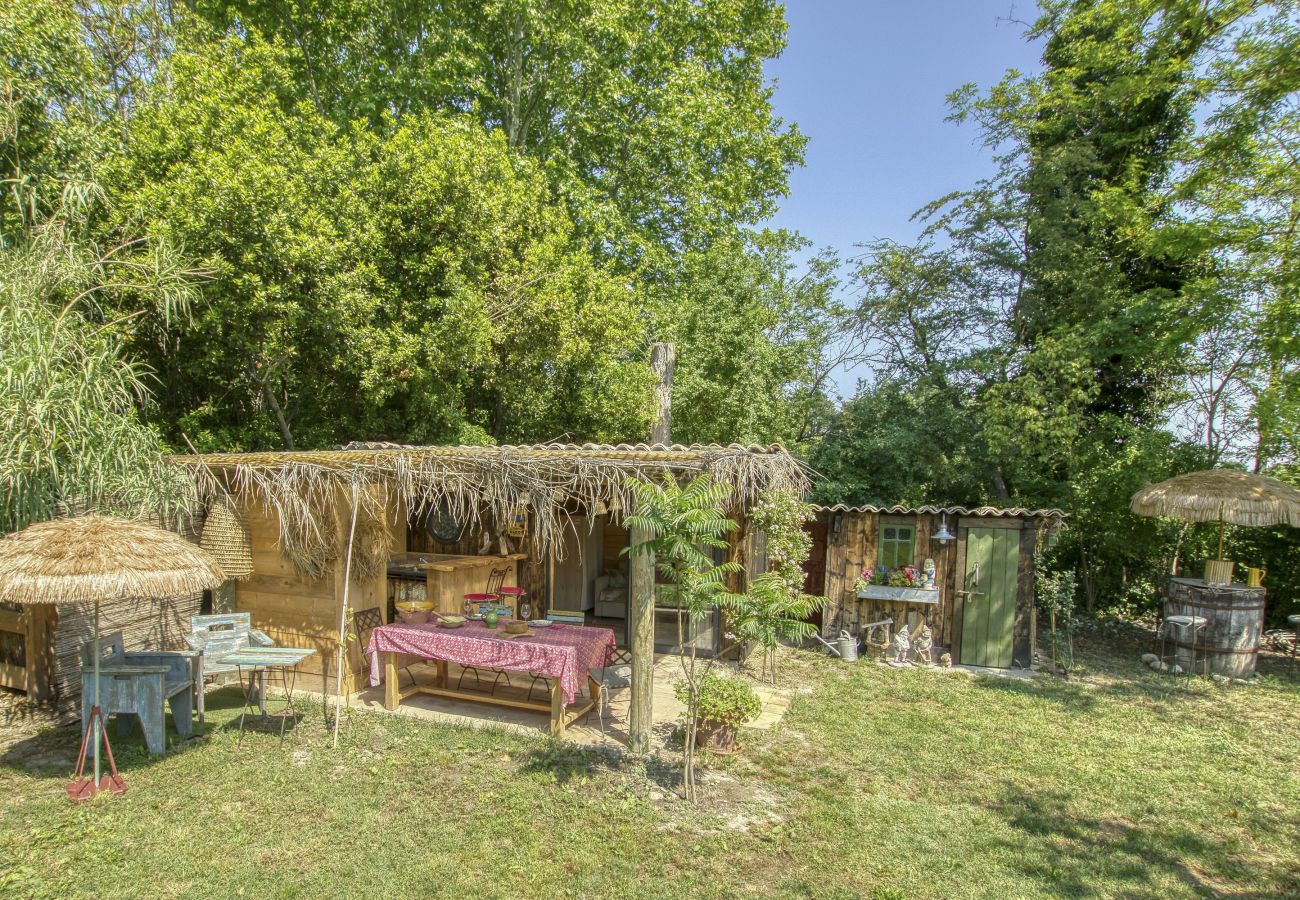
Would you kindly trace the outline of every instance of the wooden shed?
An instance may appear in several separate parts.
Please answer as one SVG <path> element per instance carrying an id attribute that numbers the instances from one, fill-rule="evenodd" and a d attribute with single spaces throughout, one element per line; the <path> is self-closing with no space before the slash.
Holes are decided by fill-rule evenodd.
<path id="1" fill-rule="evenodd" d="M 956 663 L 1002 668 L 1030 666 L 1034 639 L 1034 563 L 1037 549 L 1064 520 L 1064 513 L 1056 509 L 872 506 L 819 506 L 815 520 L 809 524 L 815 549 L 807 567 L 806 592 L 827 596 L 821 628 L 828 637 L 845 629 L 866 639 L 869 624 L 891 619 L 894 628 L 928 622 L 937 648 L 950 651 Z M 904 589 L 870 586 L 862 590 L 859 579 L 866 568 L 907 566 L 924 567 L 926 560 L 934 560 L 934 583 L 932 588 Z"/>
<path id="2" fill-rule="evenodd" d="M 348 610 L 377 608 L 383 621 L 390 621 L 392 599 L 410 587 L 448 611 L 459 611 L 466 588 L 483 591 L 491 569 L 506 568 L 506 583 L 525 588 L 534 617 L 551 608 L 582 611 L 591 623 L 613 628 L 620 644 L 626 645 L 631 583 L 621 551 L 629 540 L 622 519 L 632 503 L 631 483 L 670 474 L 681 479 L 704 473 L 734 487 L 732 516 L 741 524 L 726 555 L 746 567 L 753 558 L 746 510 L 768 490 L 807 491 L 806 470 L 779 445 L 649 445 L 411 446 L 386 443 L 353 443 L 334 450 L 180 456 L 171 458 L 197 478 L 201 495 L 225 505 L 242 523 L 228 533 L 248 542 L 252 568 L 234 587 L 234 606 L 280 644 L 318 650 L 299 667 L 298 686 L 333 694 L 332 676 L 339 664 L 338 635 L 346 588 Z M 359 643 L 351 642 L 343 653 L 343 691 L 362 689 L 369 672 Z M 656 650 L 678 649 L 657 639 L 677 641 L 676 611 L 654 607 Z M 721 622 L 705 622 L 694 632 L 698 647 L 717 650 L 722 636 Z M 350 578 L 344 578 L 350 535 L 353 547 Z M 743 591 L 743 575 L 731 587 Z"/>

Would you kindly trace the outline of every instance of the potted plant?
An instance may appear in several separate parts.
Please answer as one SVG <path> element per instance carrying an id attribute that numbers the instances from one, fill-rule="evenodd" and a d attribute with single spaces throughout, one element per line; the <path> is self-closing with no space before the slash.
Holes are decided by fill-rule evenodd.
<path id="1" fill-rule="evenodd" d="M 938 589 L 926 587 L 926 577 L 921 570 L 913 566 L 899 566 L 892 569 L 884 566 L 866 567 L 856 580 L 854 588 L 860 598 L 929 603 L 938 603 Z"/>
<path id="2" fill-rule="evenodd" d="M 761 703 L 755 691 L 747 682 L 734 678 L 725 677 L 710 671 L 701 681 L 697 693 L 695 738 L 697 747 L 703 747 L 716 754 L 729 754 L 738 752 L 737 727 L 757 718 L 761 710 Z M 687 686 L 683 681 L 673 687 L 679 701 L 686 702 L 688 693 Z"/>

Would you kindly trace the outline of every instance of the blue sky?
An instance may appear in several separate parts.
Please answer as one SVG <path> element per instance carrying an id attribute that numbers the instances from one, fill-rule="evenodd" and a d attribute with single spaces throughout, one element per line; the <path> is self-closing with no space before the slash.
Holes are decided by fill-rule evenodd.
<path id="1" fill-rule="evenodd" d="M 1009 68 L 1037 71 L 1038 50 L 1023 39 L 1024 26 L 1009 19 L 1031 20 L 1037 12 L 1032 3 L 1003 0 L 787 0 L 788 46 L 782 57 L 768 65 L 767 72 L 778 83 L 773 102 L 779 116 L 798 125 L 809 138 L 805 166 L 791 174 L 791 192 L 770 224 L 800 231 L 818 247 L 830 246 L 847 257 L 855 244 L 880 238 L 911 240 L 918 230 L 910 216 L 925 203 L 952 190 L 968 187 L 992 170 L 990 154 L 979 146 L 975 128 L 947 123 L 946 95 L 967 81 L 990 86 Z M 842 391 L 851 392 L 857 375 L 849 372 L 837 379 Z"/>

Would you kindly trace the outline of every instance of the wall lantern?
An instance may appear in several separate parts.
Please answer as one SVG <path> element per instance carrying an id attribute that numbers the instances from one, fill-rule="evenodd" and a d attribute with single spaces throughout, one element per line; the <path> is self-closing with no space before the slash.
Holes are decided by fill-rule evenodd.
<path id="1" fill-rule="evenodd" d="M 946 543 L 954 540 L 955 536 L 949 531 L 946 522 L 946 512 L 944 512 L 941 521 L 941 526 L 938 532 L 932 535 L 932 540 L 942 543 Z"/>

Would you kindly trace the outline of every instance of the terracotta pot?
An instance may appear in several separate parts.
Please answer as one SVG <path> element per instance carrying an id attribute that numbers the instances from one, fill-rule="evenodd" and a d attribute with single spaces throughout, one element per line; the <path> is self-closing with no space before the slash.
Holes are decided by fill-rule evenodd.
<path id="1" fill-rule="evenodd" d="M 738 752 L 741 748 L 737 739 L 737 730 L 735 726 L 717 723 L 709 720 L 697 720 L 696 729 L 696 746 L 718 755 L 730 755 Z"/>

